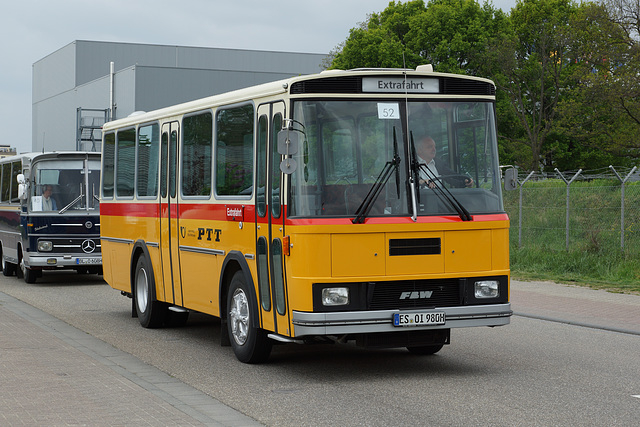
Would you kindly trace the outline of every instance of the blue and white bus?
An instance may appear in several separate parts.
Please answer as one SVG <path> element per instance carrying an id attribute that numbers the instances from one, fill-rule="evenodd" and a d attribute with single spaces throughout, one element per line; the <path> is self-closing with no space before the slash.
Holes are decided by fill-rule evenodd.
<path id="1" fill-rule="evenodd" d="M 16 274 L 28 283 L 34 283 L 44 270 L 73 269 L 81 273 L 102 274 L 98 193 L 100 178 L 100 152 L 48 152 L 44 153 L 29 153 L 0 159 L 0 252 L 2 263 L 2 271 L 5 276 Z"/>

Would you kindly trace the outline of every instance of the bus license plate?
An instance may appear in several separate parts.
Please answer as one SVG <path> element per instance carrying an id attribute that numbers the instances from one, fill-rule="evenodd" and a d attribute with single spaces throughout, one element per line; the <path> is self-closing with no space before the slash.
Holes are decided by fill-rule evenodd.
<path id="1" fill-rule="evenodd" d="M 440 325 L 445 324 L 446 320 L 445 312 L 409 312 L 405 313 L 395 313 L 393 317 L 393 324 L 398 327 L 411 326 Z"/>
<path id="2" fill-rule="evenodd" d="M 101 262 L 101 258 L 77 258 L 76 260 L 76 264 L 100 264 Z"/>

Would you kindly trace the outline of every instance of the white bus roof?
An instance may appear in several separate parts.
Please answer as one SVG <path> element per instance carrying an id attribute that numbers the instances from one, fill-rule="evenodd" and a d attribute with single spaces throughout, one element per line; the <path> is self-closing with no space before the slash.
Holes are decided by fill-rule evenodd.
<path id="1" fill-rule="evenodd" d="M 107 131 L 113 128 L 125 127 L 143 122 L 149 122 L 165 117 L 179 116 L 188 111 L 199 111 L 218 106 L 245 102 L 252 99 L 272 96 L 285 93 L 297 82 L 339 77 L 375 75 L 400 75 L 430 77 L 446 77 L 469 80 L 493 84 L 492 80 L 473 76 L 432 72 L 432 67 L 421 65 L 416 70 L 408 69 L 379 69 L 327 70 L 320 73 L 293 77 L 236 90 L 199 99 L 148 112 L 137 111 L 125 118 L 118 119 L 104 124 L 103 131 Z"/>

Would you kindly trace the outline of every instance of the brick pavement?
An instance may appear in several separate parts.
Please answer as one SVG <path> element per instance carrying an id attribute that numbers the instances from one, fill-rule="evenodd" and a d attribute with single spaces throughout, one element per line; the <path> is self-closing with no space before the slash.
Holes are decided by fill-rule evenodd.
<path id="1" fill-rule="evenodd" d="M 256 426 L 261 424 L 216 400 L 128 354 L 0 291 L 0 426 L 64 426 L 101 425 L 142 426 L 146 425 L 217 426 Z"/>
<path id="2" fill-rule="evenodd" d="M 551 282 L 525 282 L 512 280 L 510 298 L 514 314 L 528 317 L 532 317 L 609 330 L 640 335 L 640 295 L 619 294 L 570 285 L 564 285 Z"/>

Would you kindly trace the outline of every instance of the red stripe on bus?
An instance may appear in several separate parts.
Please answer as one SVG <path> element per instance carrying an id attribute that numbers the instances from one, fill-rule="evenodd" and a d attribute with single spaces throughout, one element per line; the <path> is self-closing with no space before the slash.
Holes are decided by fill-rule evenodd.
<path id="1" fill-rule="evenodd" d="M 456 223 L 463 222 L 461 218 L 457 216 L 419 216 L 415 223 L 410 217 L 388 216 L 383 217 L 370 217 L 365 220 L 364 224 L 392 224 L 437 223 Z M 286 224 L 289 225 L 347 225 L 352 224 L 352 218 L 323 218 L 299 218 L 287 219 Z M 474 222 L 486 222 L 505 221 L 509 220 L 507 213 L 501 214 L 472 215 Z"/>
<path id="2" fill-rule="evenodd" d="M 222 221 L 227 221 L 227 206 L 244 206 L 244 222 L 254 222 L 255 214 L 255 206 L 238 203 L 232 204 L 191 204 L 183 203 L 179 205 L 181 219 L 215 220 Z M 154 218 L 159 216 L 160 209 L 157 203 L 103 203 L 99 206 L 101 215 L 114 216 L 125 216 Z M 289 225 L 345 225 L 352 224 L 351 218 L 327 218 L 318 217 L 314 218 L 288 218 L 285 223 Z M 370 217 L 365 220 L 365 224 L 409 224 L 414 223 L 410 217 L 386 216 L 384 217 Z M 452 223 L 463 222 L 458 216 L 418 216 L 416 223 Z M 473 215 L 473 222 L 484 222 L 505 221 L 509 220 L 508 215 L 504 214 Z M 172 216 L 177 216 L 177 204 L 171 204 Z M 266 217 L 257 219 L 259 223 L 267 223 Z M 163 203 L 161 208 L 166 213 L 167 204 Z M 282 222 L 280 219 L 273 222 Z"/>
<path id="3" fill-rule="evenodd" d="M 243 220 L 246 222 L 254 222 L 255 208 L 251 205 L 242 205 L 241 203 L 219 204 L 195 204 L 183 203 L 179 204 L 170 204 L 171 210 L 171 215 L 176 218 L 178 207 L 180 211 L 180 219 L 189 219 L 212 220 L 227 221 L 227 207 L 239 207 L 244 206 Z M 108 203 L 102 202 L 100 208 L 101 215 L 110 216 L 127 216 L 136 217 L 155 218 L 159 217 L 161 210 L 166 217 L 167 203 L 158 204 L 156 203 Z"/>

